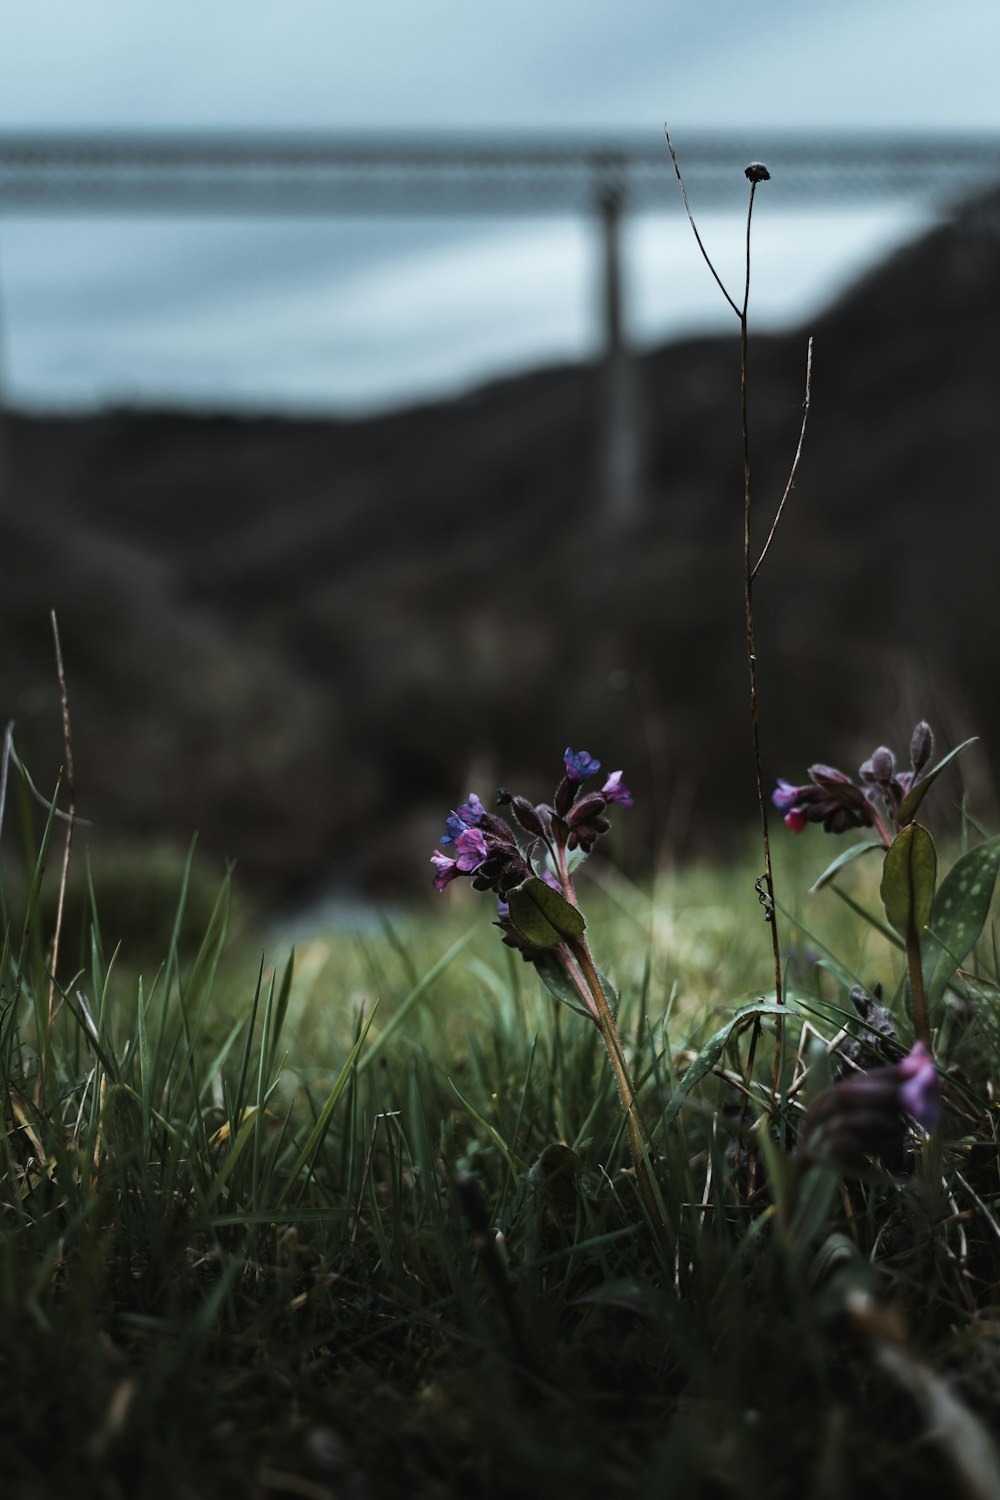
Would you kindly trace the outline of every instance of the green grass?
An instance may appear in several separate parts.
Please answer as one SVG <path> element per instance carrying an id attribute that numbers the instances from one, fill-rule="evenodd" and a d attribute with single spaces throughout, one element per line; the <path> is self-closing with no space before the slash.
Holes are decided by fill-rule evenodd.
<path id="1" fill-rule="evenodd" d="M 28 893 L 4 924 L 0 1042 L 0 1382 L 5 1496 L 454 1496 L 869 1495 L 998 1493 L 986 1433 L 1000 1416 L 1000 1347 L 994 1307 L 1000 1263 L 995 1088 L 999 1032 L 992 937 L 979 944 L 975 1009 L 952 1043 L 944 1128 L 914 1148 L 912 1174 L 894 1179 L 874 1166 L 846 1180 L 826 1166 L 799 1175 L 766 1123 L 774 1028 L 765 1021 L 747 1103 L 740 1092 L 752 1027 L 737 1028 L 699 1084 L 684 1092 L 697 1051 L 739 1006 L 767 995 L 770 950 L 750 861 L 664 874 L 648 893 L 601 867 L 581 887 L 594 953 L 621 996 L 619 1019 L 657 1157 L 668 1239 L 652 1235 L 635 1188 L 615 1085 L 595 1028 L 556 1003 L 489 925 L 489 899 L 446 899 L 361 934 L 317 932 L 289 955 L 267 951 L 246 927 L 231 940 L 228 883 L 209 912 L 184 880 L 160 960 L 153 964 L 102 926 L 98 885 L 80 974 L 65 960 L 50 1004 L 46 916 L 54 875 L 24 882 Z M 800 1056 L 806 1102 L 830 1075 L 823 1038 L 837 1031 L 852 978 L 899 988 L 902 960 L 880 933 L 831 893 L 805 894 L 832 847 L 814 836 L 780 846 L 778 897 L 791 913 L 786 1079 Z M 858 867 L 842 882 L 862 908 L 877 909 L 870 874 Z M 197 940 L 184 909 L 198 905 Z"/>

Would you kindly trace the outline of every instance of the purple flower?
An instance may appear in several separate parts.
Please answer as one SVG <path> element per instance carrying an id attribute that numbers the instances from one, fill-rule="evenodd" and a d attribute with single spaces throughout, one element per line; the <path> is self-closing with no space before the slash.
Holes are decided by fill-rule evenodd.
<path id="1" fill-rule="evenodd" d="M 450 883 L 461 874 L 472 874 L 479 870 L 489 856 L 490 851 L 483 834 L 476 828 L 464 828 L 455 840 L 456 858 L 451 858 L 440 850 L 435 850 L 431 856 L 431 861 L 435 868 L 434 883 L 437 890 L 442 893 Z"/>
<path id="2" fill-rule="evenodd" d="M 566 776 L 569 781 L 583 781 L 598 773 L 601 767 L 600 761 L 595 759 L 587 752 L 582 750 L 575 752 L 568 746 L 564 754 L 564 763 L 566 770 Z"/>
<path id="3" fill-rule="evenodd" d="M 784 814 L 784 822 L 794 833 L 802 832 L 807 822 L 821 823 L 827 832 L 840 833 L 851 827 L 870 826 L 873 821 L 870 807 L 861 790 L 836 768 L 817 763 L 809 768 L 811 783 L 797 787 L 780 778 L 771 800 Z"/>
<path id="4" fill-rule="evenodd" d="M 442 842 L 454 844 L 453 857 L 436 850 L 432 859 L 435 869 L 434 883 L 440 892 L 458 875 L 471 876 L 474 890 L 493 889 L 501 895 L 524 880 L 531 872 L 508 823 L 487 810 L 474 793 L 448 818 L 448 832 Z"/>
<path id="5" fill-rule="evenodd" d="M 477 870 L 487 859 L 489 851 L 484 835 L 476 828 L 466 828 L 455 840 L 457 856 L 455 863 L 459 872 L 471 873 Z"/>
<path id="6" fill-rule="evenodd" d="M 926 1130 L 933 1131 L 940 1122 L 941 1109 L 940 1100 L 940 1082 L 932 1055 L 922 1041 L 917 1041 L 909 1054 L 898 1064 L 898 1072 L 902 1081 L 899 1093 L 901 1108 Z"/>
<path id="7" fill-rule="evenodd" d="M 457 877 L 459 873 L 456 860 L 450 858 L 441 851 L 436 849 L 431 855 L 430 860 L 435 866 L 434 885 L 439 892 L 443 892 L 451 881 Z"/>
<path id="8" fill-rule="evenodd" d="M 618 770 L 610 774 L 601 790 L 601 794 L 605 801 L 617 803 L 625 807 L 633 806 L 634 800 L 631 791 L 621 784 L 622 771 Z"/>
<path id="9" fill-rule="evenodd" d="M 940 1083 L 932 1056 L 924 1044 L 917 1041 L 909 1055 L 897 1064 L 852 1072 L 816 1099 L 808 1112 L 801 1136 L 802 1150 L 816 1158 L 825 1157 L 847 1167 L 858 1166 L 865 1157 L 879 1156 L 890 1171 L 899 1172 L 905 1166 L 906 1116 L 930 1132 L 940 1123 Z"/>
<path id="10" fill-rule="evenodd" d="M 798 799 L 800 789 L 780 777 L 777 786 L 772 795 L 772 803 L 783 812 L 790 810 Z"/>
<path id="11" fill-rule="evenodd" d="M 465 829 L 478 826 L 485 812 L 483 804 L 475 793 L 471 793 L 468 800 L 451 813 L 446 822 L 447 833 L 439 840 L 443 845 L 455 842 Z"/>

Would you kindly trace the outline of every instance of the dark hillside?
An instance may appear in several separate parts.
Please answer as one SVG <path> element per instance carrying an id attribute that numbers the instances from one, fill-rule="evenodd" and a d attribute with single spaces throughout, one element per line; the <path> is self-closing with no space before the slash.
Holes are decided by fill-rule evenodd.
<path id="1" fill-rule="evenodd" d="M 600 376 L 593 368 L 553 369 L 477 391 L 463 400 L 367 421 L 300 421 L 121 410 L 87 418 L 11 418 L 13 497 L 1 524 L 11 571 L 0 701 L 44 779 L 61 758 L 46 610 L 58 607 L 73 691 L 81 803 L 111 827 L 201 829 L 208 847 L 238 855 L 247 873 L 277 889 L 360 868 L 373 886 L 411 879 L 441 811 L 476 780 L 532 783 L 569 740 L 621 766 L 672 837 L 715 838 L 752 806 L 742 649 L 741 481 L 736 341 L 716 339 L 669 345 L 641 360 L 648 456 L 645 515 L 627 533 L 608 528 L 594 506 Z M 999 743 L 998 668 L 1000 246 L 996 203 L 979 204 L 893 258 L 801 333 L 755 340 L 750 357 L 760 540 L 794 452 L 801 407 L 806 333 L 815 333 L 814 412 L 797 490 L 759 586 L 759 643 L 768 773 L 795 775 L 810 758 L 841 758 L 847 766 L 926 712 L 949 739 L 975 728 L 993 756 Z"/>

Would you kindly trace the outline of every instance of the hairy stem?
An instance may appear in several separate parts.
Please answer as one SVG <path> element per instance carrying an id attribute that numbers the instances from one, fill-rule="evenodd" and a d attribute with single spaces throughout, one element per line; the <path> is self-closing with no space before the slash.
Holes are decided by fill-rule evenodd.
<path id="1" fill-rule="evenodd" d="M 910 992 L 911 1012 L 916 1039 L 923 1043 L 931 1051 L 931 1033 L 929 1013 L 922 972 L 920 936 L 911 922 L 906 937 L 906 953 Z"/>
<path id="2" fill-rule="evenodd" d="M 661 1207 L 652 1176 L 652 1147 L 639 1111 L 636 1093 L 625 1057 L 622 1042 L 604 990 L 586 944 L 582 939 L 569 940 L 568 946 L 590 993 L 596 1013 L 596 1021 L 609 1056 L 620 1095 L 639 1193 L 653 1230 L 661 1244 L 667 1244 L 667 1235 Z"/>

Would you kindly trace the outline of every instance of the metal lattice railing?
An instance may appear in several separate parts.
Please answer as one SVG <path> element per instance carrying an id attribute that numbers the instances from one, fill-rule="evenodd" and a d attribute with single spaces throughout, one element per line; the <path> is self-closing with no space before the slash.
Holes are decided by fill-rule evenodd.
<path id="1" fill-rule="evenodd" d="M 312 215 L 346 216 L 580 213 L 611 193 L 626 210 L 677 210 L 680 204 L 663 136 L 621 137 L 425 135 L 97 134 L 0 134 L 0 214 L 77 213 Z M 941 208 L 1000 182 L 1000 136 L 797 134 L 763 132 L 683 134 L 675 141 L 694 209 L 741 209 L 746 198 L 742 169 L 751 158 L 765 161 L 773 173 L 768 193 L 774 205 L 795 208 L 827 202 L 921 201 Z"/>

